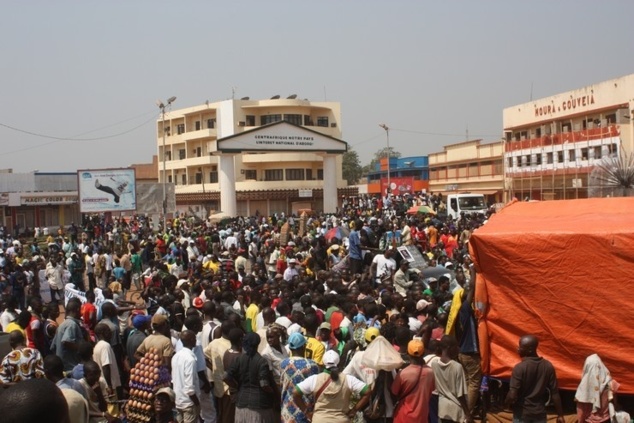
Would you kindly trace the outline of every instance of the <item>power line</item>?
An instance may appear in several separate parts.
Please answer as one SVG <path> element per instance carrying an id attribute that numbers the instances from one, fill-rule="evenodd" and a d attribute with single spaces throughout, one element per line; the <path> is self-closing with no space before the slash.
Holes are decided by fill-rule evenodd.
<path id="1" fill-rule="evenodd" d="M 83 133 L 73 137 L 67 137 L 65 138 L 46 135 L 32 132 L 1 123 L 0 126 L 19 132 L 39 137 L 52 139 L 53 141 L 33 146 L 11 151 L 3 152 L 3 154 L 11 154 L 31 150 L 63 141 L 96 141 L 114 138 L 130 133 L 144 126 L 158 117 L 155 111 L 151 111 L 122 121 L 89 131 Z M 122 132 L 101 137 L 89 138 L 77 138 L 84 135 L 124 123 L 142 116 L 148 115 L 150 112 L 153 115 L 149 119 L 130 129 Z"/>
<path id="2" fill-rule="evenodd" d="M 365 143 L 376 139 L 383 136 L 383 134 L 379 134 L 365 140 L 351 145 L 353 147 L 360 145 Z"/>
<path id="3" fill-rule="evenodd" d="M 430 132 L 418 131 L 402 129 L 394 128 L 390 128 L 390 130 L 408 133 L 412 133 L 426 135 L 441 136 L 464 137 L 464 134 L 446 133 L 440 133 Z M 473 136 L 478 137 L 499 137 L 501 134 L 472 134 Z"/>

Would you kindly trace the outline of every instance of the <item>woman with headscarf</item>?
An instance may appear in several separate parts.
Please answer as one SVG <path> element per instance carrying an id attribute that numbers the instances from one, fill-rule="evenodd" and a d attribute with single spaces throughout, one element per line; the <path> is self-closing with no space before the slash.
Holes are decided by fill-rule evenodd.
<path id="1" fill-rule="evenodd" d="M 578 421 L 581 423 L 600 423 L 610 420 L 614 413 L 614 408 L 609 406 L 614 398 L 614 393 L 618 390 L 619 385 L 611 376 L 609 371 L 597 354 L 592 354 L 586 358 L 580 383 L 576 392 L 575 399 L 577 402 L 577 409 Z"/>
<path id="2" fill-rule="evenodd" d="M 274 399 L 273 379 L 267 362 L 257 351 L 260 340 L 260 336 L 256 333 L 248 333 L 243 340 L 243 354 L 232 363 L 224 377 L 224 381 L 231 387 L 237 388 L 237 394 L 235 418 L 235 423 L 269 423 L 279 421 L 279 413 L 276 417 L 273 409 Z"/>
<path id="3" fill-rule="evenodd" d="M 293 395 L 296 404 L 305 412 L 307 408 L 302 396 L 314 394 L 315 405 L 312 423 L 349 423 L 354 416 L 367 405 L 371 391 L 367 385 L 358 379 L 344 373 L 340 374 L 338 368 L 339 356 L 333 349 L 324 354 L 323 361 L 325 369 L 322 373 L 311 376 L 295 386 L 295 391 Z M 360 395 L 361 399 L 354 407 L 350 408 L 350 398 L 352 394 Z"/>

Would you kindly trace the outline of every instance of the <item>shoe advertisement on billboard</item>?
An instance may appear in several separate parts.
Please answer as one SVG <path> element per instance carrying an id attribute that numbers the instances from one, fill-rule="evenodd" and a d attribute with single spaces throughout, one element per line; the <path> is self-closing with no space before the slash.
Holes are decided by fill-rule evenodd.
<path id="1" fill-rule="evenodd" d="M 135 173 L 135 169 L 101 169 L 99 170 L 78 170 L 78 185 L 80 209 L 80 213 L 95 213 L 111 211 L 136 211 L 136 194 Z"/>

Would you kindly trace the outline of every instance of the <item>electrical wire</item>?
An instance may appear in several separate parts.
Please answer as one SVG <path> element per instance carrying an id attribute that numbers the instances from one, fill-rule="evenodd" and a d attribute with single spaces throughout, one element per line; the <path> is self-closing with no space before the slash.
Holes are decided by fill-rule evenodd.
<path id="1" fill-rule="evenodd" d="M 440 133 L 420 131 L 409 130 L 389 127 L 389 131 L 395 131 L 409 133 L 419 134 L 423 135 L 442 136 L 460 137 L 464 137 L 465 134 Z M 383 136 L 383 133 L 377 135 L 367 139 L 350 145 L 353 147 L 355 147 L 360 145 L 374 140 Z M 497 137 L 500 135 L 482 134 L 471 134 L 475 137 Z"/>
<path id="2" fill-rule="evenodd" d="M 154 110 L 122 121 L 89 131 L 83 133 L 72 137 L 56 137 L 24 130 L 0 123 L 0 126 L 19 132 L 39 137 L 52 139 L 53 141 L 33 146 L 15 150 L 3 152 L 6 155 L 31 150 L 63 141 L 96 141 L 115 138 L 132 132 L 138 129 L 152 121 L 158 118 L 158 114 Z M 77 138 L 84 135 L 124 123 L 149 114 L 150 112 L 152 115 L 149 119 L 132 128 L 122 132 L 101 137 L 87 138 Z"/>
<path id="3" fill-rule="evenodd" d="M 412 133 L 426 135 L 441 136 L 445 136 L 462 137 L 466 134 L 444 133 L 439 133 L 419 131 L 410 130 L 394 128 L 389 127 L 389 131 L 395 131 L 408 133 Z M 475 137 L 498 137 L 501 135 L 499 134 L 494 135 L 490 134 L 469 134 Z"/>
<path id="4" fill-rule="evenodd" d="M 59 137 L 47 135 L 25 130 L 18 128 L 2 123 L 0 123 L 0 126 L 9 129 L 19 132 L 39 137 L 44 138 L 52 139 L 58 141 L 63 141 L 67 140 L 74 141 L 94 141 L 106 139 L 113 138 L 126 134 L 135 130 L 153 120 L 157 118 L 157 114 L 155 116 L 135 127 L 134 127 L 129 130 L 119 133 L 100 137 L 90 138 L 77 138 L 82 135 L 71 137 Z M 104 128 L 99 128 L 85 133 L 85 134 L 93 132 Z"/>
<path id="5" fill-rule="evenodd" d="M 357 146 L 365 143 L 376 139 L 383 136 L 383 134 L 379 134 L 372 137 L 354 144 L 351 144 L 352 147 L 356 147 Z"/>

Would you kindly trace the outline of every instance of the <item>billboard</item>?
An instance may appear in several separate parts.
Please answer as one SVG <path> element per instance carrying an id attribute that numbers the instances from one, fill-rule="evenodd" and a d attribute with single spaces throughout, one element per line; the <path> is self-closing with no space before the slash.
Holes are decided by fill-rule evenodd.
<path id="1" fill-rule="evenodd" d="M 135 169 L 104 169 L 92 170 L 78 170 L 78 187 L 80 210 L 81 213 L 94 213 L 118 211 L 136 211 L 136 194 L 135 173 Z"/>
<path id="2" fill-rule="evenodd" d="M 402 195 L 406 193 L 411 194 L 415 193 L 413 188 L 414 182 L 414 177 L 392 177 L 390 179 L 391 191 L 393 195 Z M 384 195 L 387 191 L 387 178 L 381 178 L 381 191 Z"/>

